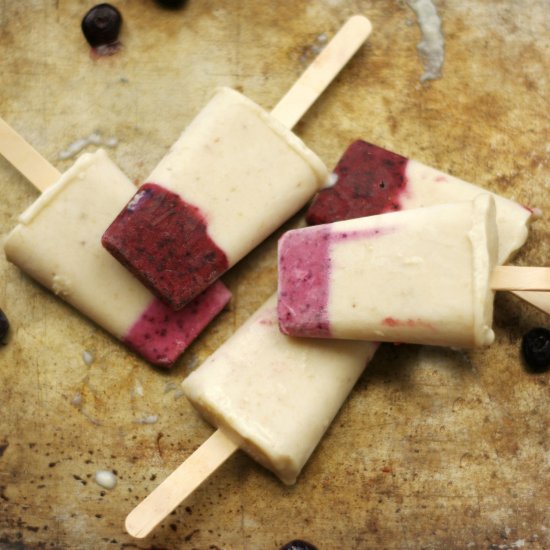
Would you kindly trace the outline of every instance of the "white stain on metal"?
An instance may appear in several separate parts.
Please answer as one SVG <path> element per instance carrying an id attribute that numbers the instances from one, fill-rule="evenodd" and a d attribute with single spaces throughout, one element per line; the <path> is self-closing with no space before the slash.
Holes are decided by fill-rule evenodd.
<path id="1" fill-rule="evenodd" d="M 96 131 L 88 136 L 78 139 L 72 143 L 64 150 L 58 154 L 58 159 L 62 160 L 66 160 L 73 157 L 90 145 L 103 146 L 111 148 L 118 146 L 118 139 L 114 137 L 106 138 L 103 137 L 100 132 Z"/>
<path id="2" fill-rule="evenodd" d="M 422 35 L 422 40 L 418 43 L 417 47 L 424 65 L 424 72 L 420 79 L 421 84 L 431 79 L 432 81 L 441 77 L 444 60 L 444 47 L 445 43 L 441 25 L 441 20 L 438 15 L 436 7 L 431 0 L 407 0 L 407 4 L 415 12 Z"/>
<path id="3" fill-rule="evenodd" d="M 105 470 L 101 470 L 95 473 L 95 480 L 97 484 L 106 489 L 112 489 L 116 486 L 117 480 L 117 476 L 111 471 Z"/>

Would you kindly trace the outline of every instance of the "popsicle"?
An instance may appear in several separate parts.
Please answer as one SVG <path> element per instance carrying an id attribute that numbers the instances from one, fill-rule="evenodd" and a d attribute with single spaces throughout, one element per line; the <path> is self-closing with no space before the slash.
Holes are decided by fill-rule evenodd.
<path id="1" fill-rule="evenodd" d="M 278 314 L 281 331 L 292 336 L 356 339 L 446 346 L 460 348 L 468 348 L 489 345 L 495 340 L 492 325 L 494 291 L 499 286 L 518 288 L 550 289 L 550 268 L 502 268 L 493 276 L 498 250 L 494 198 L 485 192 L 472 201 L 445 204 L 388 213 L 294 230 L 286 233 L 279 242 L 279 277 Z"/>
<path id="2" fill-rule="evenodd" d="M 102 233 L 118 210 L 134 193 L 135 187 L 101 149 L 92 154 L 84 154 L 62 175 L 33 149 L 4 122 L 0 120 L 0 151 L 44 193 L 20 216 L 19 223 L 6 238 L 4 245 L 7 258 L 33 278 L 77 309 L 152 364 L 164 367 L 170 367 L 196 337 L 230 300 L 230 291 L 220 282 L 216 283 L 182 310 L 175 312 L 157 299 L 103 249 L 100 243 Z"/>
<path id="3" fill-rule="evenodd" d="M 481 192 L 490 191 L 452 176 L 414 160 L 410 160 L 400 155 L 362 140 L 352 142 L 340 159 L 329 180 L 331 185 L 320 191 L 314 198 L 306 214 L 306 221 L 310 224 L 320 224 L 425 206 L 472 199 Z M 497 194 L 492 193 L 495 200 L 499 243 L 498 263 L 503 264 L 510 260 L 526 241 L 530 223 L 540 214 L 537 209 L 528 208 Z M 550 301 L 548 293 L 532 291 L 512 291 L 518 296 L 543 311 L 550 314 Z"/>
<path id="4" fill-rule="evenodd" d="M 370 34 L 371 23 L 363 16 L 354 16 L 347 22 L 270 114 L 242 94 L 227 88 L 221 88 L 190 124 L 106 231 L 102 241 L 106 249 L 160 298 L 174 309 L 179 309 L 242 258 L 303 206 L 324 183 L 329 174 L 322 161 L 290 130 Z"/>

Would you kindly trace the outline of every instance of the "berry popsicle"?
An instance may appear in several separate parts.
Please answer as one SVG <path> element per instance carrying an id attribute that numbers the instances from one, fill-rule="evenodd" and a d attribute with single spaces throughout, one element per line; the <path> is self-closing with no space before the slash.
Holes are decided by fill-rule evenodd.
<path id="1" fill-rule="evenodd" d="M 109 255 L 100 245 L 101 234 L 113 215 L 134 193 L 135 187 L 101 149 L 93 154 L 84 154 L 62 176 L 4 122 L 0 120 L 0 151 L 44 193 L 20 216 L 19 223 L 8 236 L 4 245 L 7 258 L 33 278 L 52 291 L 154 365 L 169 367 L 231 298 L 229 292 L 220 281 L 179 312 L 174 312 L 156 298 Z"/>
<path id="2" fill-rule="evenodd" d="M 320 191 L 314 198 L 306 214 L 308 224 L 320 224 L 431 205 L 467 200 L 471 200 L 480 193 L 489 191 L 420 163 L 361 140 L 357 140 L 350 145 L 340 159 L 331 176 L 332 185 Z M 530 209 L 497 194 L 491 193 L 495 199 L 499 240 L 498 264 L 505 264 L 527 240 L 529 223 L 538 216 L 537 209 Z M 513 291 L 516 295 L 540 309 L 550 314 L 548 294 L 544 292 L 526 291 Z"/>
<path id="3" fill-rule="evenodd" d="M 493 196 L 484 192 L 472 201 L 444 204 L 365 217 L 289 231 L 279 241 L 279 280 L 278 311 L 280 328 L 285 335 L 396 342 L 468 348 L 489 345 L 495 338 L 491 328 L 495 285 L 516 288 L 550 289 L 550 269 L 502 267 L 493 275 L 498 251 L 498 240 Z"/>
<path id="4" fill-rule="evenodd" d="M 286 484 L 293 484 L 311 454 L 375 351 L 376 345 L 367 346 L 362 342 L 349 341 L 340 343 L 297 339 L 290 339 L 277 332 L 276 299 L 272 297 L 232 336 L 231 341 L 214 352 L 203 365 L 188 376 L 182 385 L 186 395 L 207 421 L 220 429 L 258 462 L 273 472 Z M 299 413 L 294 405 L 296 396 L 300 396 Z"/>
<path id="5" fill-rule="evenodd" d="M 333 171 L 334 185 L 320 191 L 315 197 L 306 214 L 308 224 L 314 225 L 394 211 L 459 201 L 473 200 L 477 195 L 487 190 L 449 175 L 423 164 L 358 139 L 349 146 Z M 496 205 L 499 246 L 498 263 L 503 264 L 523 245 L 528 235 L 528 226 L 534 212 L 501 196 L 493 194 Z"/>
<path id="6" fill-rule="evenodd" d="M 325 182 L 328 172 L 323 162 L 290 130 L 366 39 L 371 31 L 370 21 L 362 16 L 353 16 L 340 30 L 270 114 L 238 92 L 227 88 L 220 89 L 186 129 L 130 201 L 105 232 L 102 241 L 106 249 L 160 298 L 177 311 L 242 258 L 302 207 Z"/>

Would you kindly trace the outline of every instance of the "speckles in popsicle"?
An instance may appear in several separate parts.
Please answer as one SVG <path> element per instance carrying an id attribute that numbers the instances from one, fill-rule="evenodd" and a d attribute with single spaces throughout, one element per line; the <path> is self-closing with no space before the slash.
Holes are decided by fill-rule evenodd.
<path id="1" fill-rule="evenodd" d="M 426 329 L 434 331 L 437 331 L 436 327 L 429 323 L 420 319 L 397 319 L 393 317 L 387 317 L 383 319 L 381 324 L 387 327 L 393 328 L 398 327 L 402 327 Z"/>
<path id="2" fill-rule="evenodd" d="M 269 327 L 275 325 L 276 323 L 276 319 L 269 317 L 264 317 L 260 319 L 259 319 L 258 323 L 261 325 Z"/>
<path id="3" fill-rule="evenodd" d="M 136 196 L 119 215 L 104 234 L 102 240 L 104 247 L 125 266 L 146 286 L 173 309 L 180 309 L 216 280 L 229 266 L 228 260 L 224 253 L 208 235 L 206 219 L 198 208 L 182 200 L 179 196 L 155 184 L 144 184 Z"/>
<path id="4" fill-rule="evenodd" d="M 405 169 L 408 162 L 406 158 L 371 144 L 358 140 L 349 146 L 334 170 L 337 180 L 336 184 L 319 192 L 313 201 L 306 215 L 308 223 L 314 225 L 367 216 L 400 209 L 400 196 L 406 189 Z"/>
<path id="5" fill-rule="evenodd" d="M 358 230 L 339 232 L 333 230 L 328 236 L 331 243 L 335 243 L 339 241 L 348 241 L 355 240 L 372 239 L 393 233 L 396 229 L 395 227 L 389 226 L 387 227 L 375 228 L 371 228 L 363 230 Z"/>

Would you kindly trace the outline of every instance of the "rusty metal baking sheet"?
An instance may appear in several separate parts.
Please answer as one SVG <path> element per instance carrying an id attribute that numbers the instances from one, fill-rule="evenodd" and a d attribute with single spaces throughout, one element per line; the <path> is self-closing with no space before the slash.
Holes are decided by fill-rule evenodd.
<path id="1" fill-rule="evenodd" d="M 507 294 L 497 295 L 495 313 L 496 343 L 487 349 L 466 352 L 411 346 L 382 346 L 293 487 L 287 487 L 241 452 L 237 454 L 146 540 L 133 540 L 123 529 L 125 515 L 212 433 L 181 394 L 179 383 L 234 332 L 276 288 L 276 240 L 283 230 L 304 222 L 299 215 L 223 277 L 235 298 L 168 373 L 152 368 L 0 256 L 0 305 L 13 324 L 8 344 L 0 349 L 0 549 L 276 549 L 293 538 L 305 539 L 321 549 L 550 549 L 549 374 L 529 374 L 518 357 L 521 337 L 531 327 L 549 325 L 548 317 Z M 242 1 L 189 0 L 183 10 L 164 10 L 151 0 L 115 0 L 124 18 L 120 51 L 111 57 L 93 58 L 79 28 L 82 16 L 94 2 L 67 0 L 0 1 L 0 115 L 61 171 L 71 166 L 70 145 L 97 132 L 117 164 L 136 182 L 145 177 L 218 85 L 234 86 L 268 109 L 272 107 L 349 15 L 362 12 L 374 23 L 371 38 L 296 128 L 299 135 L 331 168 L 352 139 L 363 138 L 544 211 L 514 262 L 521 265 L 549 265 L 550 99 L 550 12 L 547 0 L 434 0 L 443 28 L 445 55 L 440 78 L 420 83 L 425 68 L 416 46 L 422 38 L 416 14 L 407 2 L 395 0 Z M 4 160 L 0 158 L 0 235 L 3 239 L 38 192 Z M 97 470 L 114 470 L 118 483 L 107 491 L 93 481 Z"/>

